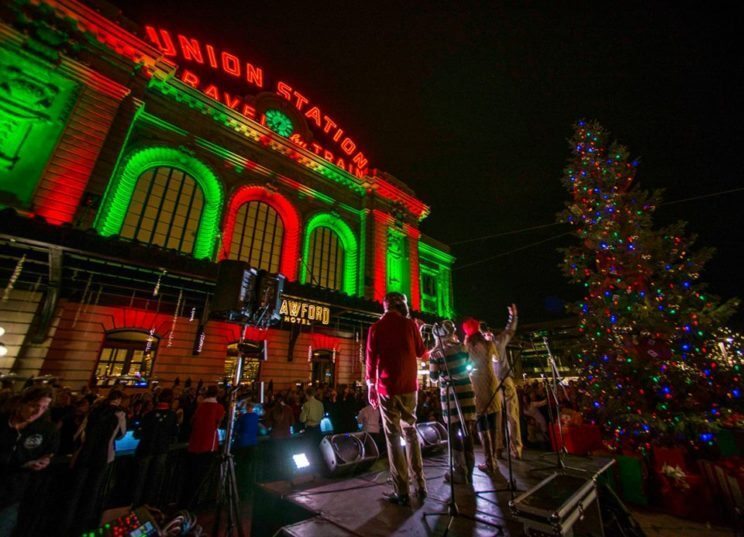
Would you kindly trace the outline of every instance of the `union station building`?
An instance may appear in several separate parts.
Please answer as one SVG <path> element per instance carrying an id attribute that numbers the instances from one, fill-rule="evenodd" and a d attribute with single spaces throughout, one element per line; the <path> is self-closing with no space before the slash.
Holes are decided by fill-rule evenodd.
<path id="1" fill-rule="evenodd" d="M 451 268 L 454 261 L 447 246 L 425 235 L 420 228 L 430 209 L 403 182 L 373 166 L 350 132 L 308 95 L 237 54 L 173 29 L 135 26 L 109 7 L 72 0 L 17 0 L 0 5 L 0 375 L 53 376 L 66 386 L 169 383 L 176 379 L 211 382 L 225 377 L 237 355 L 236 344 L 243 336 L 258 349 L 246 368 L 246 381 L 268 381 L 277 389 L 308 382 L 351 383 L 362 379 L 364 342 L 368 327 L 382 312 L 380 302 L 386 291 L 404 291 L 417 317 L 429 319 L 453 316 Z M 286 276 L 278 322 L 268 329 L 245 328 L 209 316 L 220 260 L 243 260 L 252 267 Z"/>

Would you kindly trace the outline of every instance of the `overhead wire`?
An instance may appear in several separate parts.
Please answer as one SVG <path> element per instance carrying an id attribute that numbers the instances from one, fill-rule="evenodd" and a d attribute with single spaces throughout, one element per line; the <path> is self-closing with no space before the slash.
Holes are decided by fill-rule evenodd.
<path id="1" fill-rule="evenodd" d="M 506 256 L 544 243 L 552 241 L 564 236 L 571 234 L 571 232 L 566 232 L 549 237 L 540 241 L 534 242 L 511 250 L 490 256 L 487 258 L 476 261 L 463 265 L 453 267 L 453 271 L 467 268 L 494 260 L 498 258 Z"/>
<path id="2" fill-rule="evenodd" d="M 524 250 L 555 240 L 572 232 L 565 232 L 520 247 L 462 265 L 453 267 L 453 271 L 472 267 Z M 567 224 L 563 222 L 555 222 L 548 224 L 544 224 L 478 237 L 449 243 L 453 246 L 473 242 L 504 236 L 517 234 L 538 229 L 542 229 Z M 737 187 L 737 188 L 714 192 L 666 202 L 662 202 L 659 207 L 710 198 L 722 195 L 744 191 L 744 187 Z"/>
<path id="3" fill-rule="evenodd" d="M 483 240 L 522 233 L 535 230 L 564 225 L 568 225 L 563 222 L 554 222 L 550 223 L 542 224 L 481 236 L 463 240 L 450 242 L 450 246 L 455 246 Z M 714 192 L 676 200 L 662 202 L 659 206 L 664 206 L 699 200 L 737 192 L 744 191 L 744 187 L 737 187 L 737 188 Z"/>

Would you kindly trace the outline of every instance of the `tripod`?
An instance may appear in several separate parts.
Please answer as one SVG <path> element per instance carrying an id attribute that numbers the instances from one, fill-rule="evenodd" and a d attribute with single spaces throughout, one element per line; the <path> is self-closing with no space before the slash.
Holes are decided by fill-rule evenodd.
<path id="1" fill-rule="evenodd" d="M 455 391 L 453 378 L 450 375 L 446 357 L 444 350 L 439 342 L 434 350 L 440 350 L 446 373 L 446 378 L 441 378 L 440 381 L 445 383 L 445 387 L 447 406 L 448 450 L 448 463 L 450 475 L 449 483 L 450 485 L 450 496 L 447 506 L 447 510 L 442 512 L 426 512 L 421 516 L 425 518 L 429 516 L 448 516 L 449 518 L 447 526 L 443 534 L 443 537 L 448 535 L 453 522 L 456 517 L 461 517 L 493 527 L 498 529 L 497 535 L 503 535 L 503 526 L 480 519 L 475 516 L 460 512 L 456 500 L 454 480 L 453 428 L 452 417 L 452 413 L 449 405 L 450 397 L 454 399 L 455 406 L 460 422 L 463 437 L 469 435 L 460 404 Z"/>
<path id="2" fill-rule="evenodd" d="M 501 405 L 502 425 L 504 432 L 507 455 L 508 477 L 506 488 L 500 488 L 475 492 L 476 496 L 483 494 L 490 494 L 500 492 L 509 492 L 511 501 L 515 499 L 515 493 L 519 491 L 514 478 L 511 448 L 511 433 L 508 421 L 508 414 L 506 408 L 506 392 L 505 381 L 510 375 L 514 365 L 507 361 L 508 367 L 502 379 L 492 395 L 492 400 L 500 390 L 502 394 L 503 405 Z M 498 503 L 491 500 L 483 498 L 490 503 Z M 490 407 L 491 401 L 485 407 Z"/>
<path id="3" fill-rule="evenodd" d="M 244 356 L 239 354 L 234 371 L 232 387 L 229 392 L 227 425 L 225 439 L 220 455 L 219 464 L 215 517 L 212 531 L 213 535 L 236 535 L 240 537 L 245 537 L 240 520 L 239 501 L 239 495 L 233 455 L 231 451 L 237 403 L 237 392 L 243 373 Z M 219 532 L 224 510 L 226 508 L 226 528 L 224 533 Z M 205 479 L 205 483 L 210 481 Z"/>
<path id="4" fill-rule="evenodd" d="M 548 355 L 548 362 L 551 372 L 551 376 L 550 380 L 544 378 L 545 387 L 548 404 L 547 406 L 550 423 L 556 425 L 558 433 L 556 440 L 555 454 L 556 458 L 556 463 L 530 469 L 530 473 L 539 471 L 554 470 L 562 471 L 571 470 L 576 472 L 585 473 L 581 468 L 568 466 L 564 459 L 566 452 L 563 436 L 561 420 L 560 405 L 558 394 L 558 387 L 565 389 L 562 384 L 562 379 L 559 372 L 553 355 L 551 351 L 546 337 L 543 337 L 543 342 L 546 348 Z"/>

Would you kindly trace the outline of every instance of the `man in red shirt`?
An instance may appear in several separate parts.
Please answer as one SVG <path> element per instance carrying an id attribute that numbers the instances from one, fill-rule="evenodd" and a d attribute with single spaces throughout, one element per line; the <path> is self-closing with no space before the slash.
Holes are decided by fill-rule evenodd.
<path id="1" fill-rule="evenodd" d="M 187 505 L 192 506 L 198 499 L 201 485 L 205 478 L 213 461 L 214 453 L 219 449 L 218 428 L 225 415 L 225 409 L 216 399 L 218 392 L 217 386 L 209 386 L 206 391 L 204 399 L 198 405 L 192 419 L 192 427 L 187 450 L 189 454 L 191 470 L 189 478 L 189 485 L 186 490 Z"/>
<path id="2" fill-rule="evenodd" d="M 416 418 L 418 357 L 424 356 L 426 350 L 415 322 L 410 319 L 406 296 L 400 293 L 388 293 L 383 300 L 385 312 L 381 319 L 370 327 L 367 341 L 366 374 L 369 402 L 375 408 L 380 407 L 394 492 L 386 495 L 386 499 L 396 504 L 409 505 L 409 465 L 416 480 L 418 498 L 422 500 L 427 496 L 427 492 L 420 447 L 415 426 Z M 402 434 L 405 438 L 407 459 L 401 444 Z"/>

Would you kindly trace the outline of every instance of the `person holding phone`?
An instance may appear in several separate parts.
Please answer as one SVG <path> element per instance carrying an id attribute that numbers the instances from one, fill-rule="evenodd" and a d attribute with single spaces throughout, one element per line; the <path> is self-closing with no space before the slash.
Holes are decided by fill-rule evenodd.
<path id="1" fill-rule="evenodd" d="M 52 390 L 45 386 L 32 386 L 25 389 L 12 405 L 9 414 L 0 414 L 0 537 L 11 537 L 16 526 L 20 504 L 34 472 L 38 472 L 47 468 L 59 445 L 59 432 L 50 420 L 40 419 L 47 411 L 52 400 Z"/>

